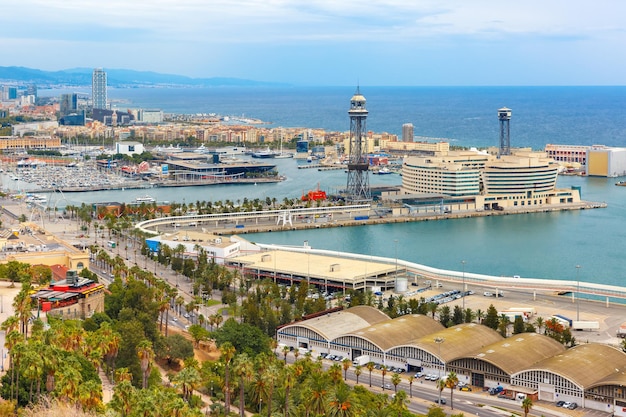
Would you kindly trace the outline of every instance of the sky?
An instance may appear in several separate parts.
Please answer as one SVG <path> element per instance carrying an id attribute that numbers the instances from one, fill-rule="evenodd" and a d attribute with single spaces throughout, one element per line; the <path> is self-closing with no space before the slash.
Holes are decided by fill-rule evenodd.
<path id="1" fill-rule="evenodd" d="M 298 85 L 446 86 L 539 85 L 626 85 L 626 0 L 546 0 L 500 1 L 474 0 L 83 0 L 3 0 L 0 15 L 0 65 L 55 70 L 79 67 L 129 69 L 190 76 L 195 78 L 230 77 Z"/>

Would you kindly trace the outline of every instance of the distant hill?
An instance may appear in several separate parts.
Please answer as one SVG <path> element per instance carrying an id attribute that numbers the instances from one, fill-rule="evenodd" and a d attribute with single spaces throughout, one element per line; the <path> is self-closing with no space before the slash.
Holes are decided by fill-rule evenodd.
<path id="1" fill-rule="evenodd" d="M 236 86 L 277 86 L 286 84 L 264 82 L 235 78 L 216 77 L 210 78 L 193 78 L 179 75 L 155 73 L 155 72 L 105 68 L 107 75 L 107 85 L 113 87 L 154 86 Z M 52 85 L 81 86 L 90 86 L 93 68 L 75 68 L 57 71 L 46 71 L 23 67 L 12 67 L 0 66 L 0 82 L 34 83 L 41 86 Z"/>

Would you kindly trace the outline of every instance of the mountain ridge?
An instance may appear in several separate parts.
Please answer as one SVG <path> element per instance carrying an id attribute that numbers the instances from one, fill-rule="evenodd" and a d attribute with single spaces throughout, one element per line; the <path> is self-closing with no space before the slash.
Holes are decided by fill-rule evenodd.
<path id="1" fill-rule="evenodd" d="M 228 77 L 194 78 L 180 75 L 159 73 L 150 71 L 140 71 L 125 69 L 104 69 L 107 73 L 107 86 L 112 87 L 155 86 L 196 86 L 200 87 L 219 86 L 283 86 L 288 85 L 283 83 L 268 82 Z M 56 71 L 50 71 L 18 66 L 0 66 L 0 82 L 34 83 L 40 85 L 91 86 L 93 68 L 73 68 Z"/>

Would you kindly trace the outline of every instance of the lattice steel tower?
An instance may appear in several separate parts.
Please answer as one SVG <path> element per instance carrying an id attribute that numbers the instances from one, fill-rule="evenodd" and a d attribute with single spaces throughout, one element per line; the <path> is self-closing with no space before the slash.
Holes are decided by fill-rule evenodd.
<path id="1" fill-rule="evenodd" d="M 348 111 L 350 118 L 350 129 L 349 152 L 348 173 L 346 194 L 346 199 L 351 202 L 366 202 L 371 201 L 371 192 L 369 182 L 368 164 L 364 157 L 366 126 L 366 120 L 368 113 L 366 109 L 366 100 L 357 87 L 355 94 L 351 99 L 350 110 Z"/>
<path id="2" fill-rule="evenodd" d="M 510 155 L 510 129 L 511 109 L 504 107 L 498 110 L 498 117 L 500 125 L 500 144 L 499 155 Z"/>

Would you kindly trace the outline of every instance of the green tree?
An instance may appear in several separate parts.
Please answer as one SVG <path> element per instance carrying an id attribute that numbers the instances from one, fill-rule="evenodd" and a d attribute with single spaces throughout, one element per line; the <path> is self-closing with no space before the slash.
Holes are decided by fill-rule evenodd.
<path id="1" fill-rule="evenodd" d="M 445 383 L 446 387 L 450 389 L 450 401 L 451 409 L 454 409 L 453 400 L 453 394 L 456 387 L 459 381 L 458 378 L 457 374 L 455 372 L 451 371 L 452 372 L 449 372 L 446 378 Z"/>
<path id="2" fill-rule="evenodd" d="M 532 399 L 527 396 L 522 402 L 521 407 L 522 408 L 524 412 L 524 416 L 527 417 L 529 413 L 533 406 L 533 402 Z"/>
<path id="3" fill-rule="evenodd" d="M 513 325 L 513 334 L 519 334 L 525 332 L 525 324 L 521 316 L 516 316 Z"/>
<path id="4" fill-rule="evenodd" d="M 211 333 L 218 346 L 222 346 L 224 343 L 228 342 L 232 344 L 239 353 L 246 353 L 251 356 L 255 356 L 261 353 L 271 353 L 269 346 L 269 338 L 258 328 L 246 323 L 240 323 L 231 318 L 226 321 L 222 327 Z"/>
<path id="5" fill-rule="evenodd" d="M 488 309 L 482 324 L 497 331 L 499 323 L 499 319 L 498 312 L 495 307 L 491 304 Z"/>

